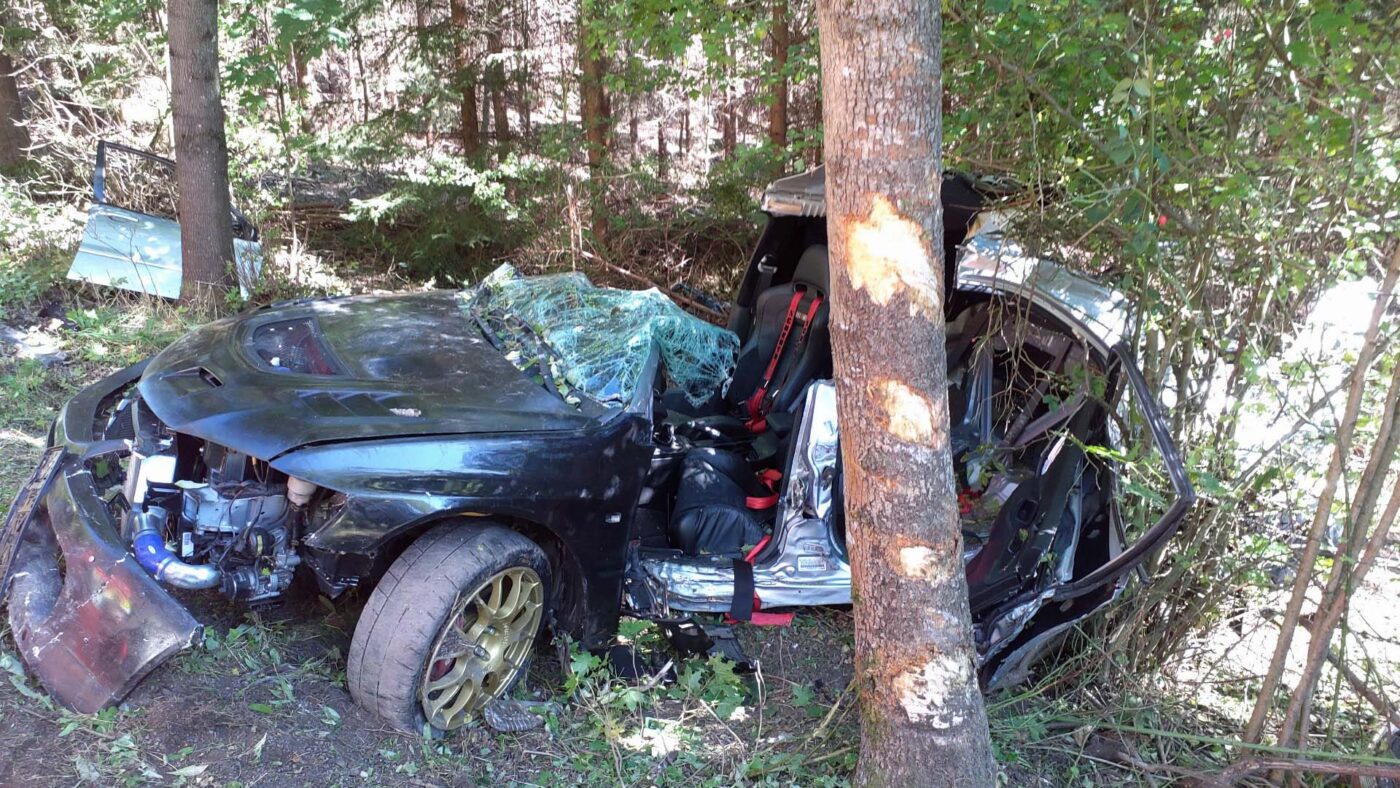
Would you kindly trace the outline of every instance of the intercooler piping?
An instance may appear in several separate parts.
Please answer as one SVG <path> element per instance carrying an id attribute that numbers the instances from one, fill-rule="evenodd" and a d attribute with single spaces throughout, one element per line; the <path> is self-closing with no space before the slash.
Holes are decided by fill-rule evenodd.
<path id="1" fill-rule="evenodd" d="M 135 511 L 131 513 L 134 525 L 133 547 L 138 563 L 160 582 L 183 589 L 207 589 L 220 585 L 222 572 L 212 565 L 194 565 L 183 562 L 168 549 L 161 533 L 169 515 L 165 510 L 156 506 L 148 506 L 146 511 Z"/>

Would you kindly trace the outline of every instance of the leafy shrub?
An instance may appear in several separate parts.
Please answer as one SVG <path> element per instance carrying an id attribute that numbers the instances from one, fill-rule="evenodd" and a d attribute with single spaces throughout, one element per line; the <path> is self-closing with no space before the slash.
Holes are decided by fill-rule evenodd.
<path id="1" fill-rule="evenodd" d="M 401 176 L 385 191 L 371 198 L 351 200 L 348 242 L 405 261 L 412 275 L 437 276 L 459 281 L 479 272 L 475 270 L 491 261 L 491 253 L 525 243 L 534 232 L 531 218 L 522 206 L 531 204 L 529 197 L 545 180 L 545 167 L 510 155 L 496 167 L 472 165 L 457 157 L 438 156 L 429 161 L 424 171 Z"/>
<path id="2" fill-rule="evenodd" d="M 36 203 L 21 185 L 9 179 L 0 178 L 0 239 L 4 239 L 0 244 L 0 318 L 13 309 L 35 304 L 47 290 L 63 277 L 79 238 L 80 225 L 69 207 L 61 203 Z"/>

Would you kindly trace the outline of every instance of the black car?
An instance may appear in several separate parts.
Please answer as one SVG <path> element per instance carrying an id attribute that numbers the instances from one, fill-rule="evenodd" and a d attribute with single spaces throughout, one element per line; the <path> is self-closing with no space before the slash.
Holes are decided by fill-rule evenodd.
<path id="1" fill-rule="evenodd" d="M 160 662 L 190 644 L 201 626 L 168 589 L 210 589 L 253 605 L 279 599 L 302 572 L 333 598 L 357 586 L 370 593 L 348 652 L 348 685 L 355 700 L 404 730 L 456 728 L 517 681 L 542 634 L 561 631 L 592 649 L 610 645 L 622 614 L 656 621 L 681 646 L 698 651 L 725 646 L 713 613 L 760 624 L 777 609 L 851 602 L 828 318 L 829 294 L 821 170 L 771 184 L 762 203 L 770 218 L 734 300 L 727 331 L 684 315 L 662 296 L 593 288 L 579 278 L 507 278 L 523 287 L 564 288 L 554 312 L 540 312 L 486 284 L 467 291 L 314 299 L 263 308 L 196 329 L 155 356 L 79 392 L 59 413 L 42 463 L 9 512 L 0 541 L 0 577 L 10 583 L 9 618 L 22 658 L 57 699 L 86 713 L 117 701 Z M 949 175 L 943 185 L 950 265 L 948 311 L 949 398 L 968 580 L 984 686 L 1020 679 L 1033 658 L 1068 627 L 1114 598 L 1134 568 L 1171 534 L 1195 498 L 1150 392 L 1121 344 L 1127 325 L 1126 303 L 1112 291 L 1024 253 L 990 229 L 977 181 Z M 1120 512 L 1120 444 L 1125 415 L 1146 424 L 1175 491 L 1164 513 L 1128 544 Z M 618 302 L 643 296 L 651 311 L 641 323 Z M 593 308 L 591 329 L 577 332 L 580 304 Z"/>

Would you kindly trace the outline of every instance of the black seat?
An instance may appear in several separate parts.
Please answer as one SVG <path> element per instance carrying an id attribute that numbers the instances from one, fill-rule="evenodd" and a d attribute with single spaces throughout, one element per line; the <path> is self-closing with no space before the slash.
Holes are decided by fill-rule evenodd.
<path id="1" fill-rule="evenodd" d="M 736 453 L 714 449 L 692 449 L 682 460 L 681 475 L 669 531 L 673 545 L 689 555 L 708 554 L 742 558 L 745 548 L 757 544 L 769 530 L 764 516 L 776 501 L 776 497 L 754 474 L 748 462 Z"/>
<path id="2" fill-rule="evenodd" d="M 784 417 L 812 380 L 829 375 L 832 364 L 828 323 L 829 311 L 829 264 L 826 245 L 809 246 L 799 260 L 791 281 L 762 289 L 755 301 L 752 321 L 741 346 L 732 380 L 724 396 L 696 411 L 672 396 L 665 398 L 666 407 L 683 415 L 676 423 L 690 428 L 695 435 L 724 439 L 731 443 L 767 429 L 770 413 L 782 433 L 789 420 Z"/>
<path id="3" fill-rule="evenodd" d="M 741 348 L 732 382 L 725 398 L 731 409 L 751 419 L 760 419 L 768 413 L 788 411 L 810 381 L 829 373 L 831 362 L 829 330 L 829 268 L 828 251 L 826 245 L 814 245 L 804 250 L 790 282 L 769 287 L 756 298 L 752 327 Z"/>

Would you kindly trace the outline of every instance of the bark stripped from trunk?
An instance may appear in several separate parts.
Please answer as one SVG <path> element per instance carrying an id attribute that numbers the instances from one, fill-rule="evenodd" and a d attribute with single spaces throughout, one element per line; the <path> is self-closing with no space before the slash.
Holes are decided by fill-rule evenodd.
<path id="1" fill-rule="evenodd" d="M 819 4 L 823 81 L 828 223 L 833 278 L 832 321 L 856 621 L 856 671 L 862 709 L 862 740 L 857 782 L 866 785 L 994 785 L 996 774 L 976 668 L 949 436 L 942 281 L 940 183 L 940 22 L 937 7 L 918 0 L 868 0 L 862 4 L 825 0 Z"/>
<path id="2" fill-rule="evenodd" d="M 22 106 L 17 83 L 14 75 L 15 67 L 9 55 L 0 51 L 0 171 L 16 168 L 23 164 L 27 156 L 26 150 L 30 143 L 26 127 L 22 125 L 23 119 Z"/>
<path id="3" fill-rule="evenodd" d="M 458 31 L 460 38 L 456 44 L 454 63 L 458 73 L 457 77 L 461 85 L 461 95 L 459 113 L 459 118 L 461 129 L 461 142 L 464 154 L 469 157 L 475 155 L 480 149 L 480 135 L 478 125 L 478 112 L 475 81 L 469 56 L 467 52 L 467 40 L 469 23 L 466 4 L 466 0 L 451 0 L 450 5 L 451 22 Z"/>
<path id="4" fill-rule="evenodd" d="M 183 273 L 181 301 L 207 304 L 223 294 L 232 282 L 233 246 L 224 117 L 219 91 L 216 0 L 171 0 L 169 7 L 169 38 L 178 197 Z"/>

